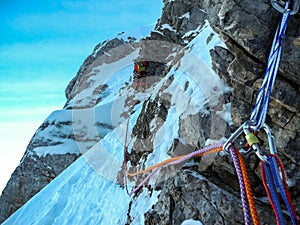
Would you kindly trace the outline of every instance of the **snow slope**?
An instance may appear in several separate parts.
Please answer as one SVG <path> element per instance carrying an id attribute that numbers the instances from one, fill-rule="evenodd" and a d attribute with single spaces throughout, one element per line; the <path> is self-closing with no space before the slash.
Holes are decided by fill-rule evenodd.
<path id="1" fill-rule="evenodd" d="M 99 141 L 88 151 L 80 151 L 85 153 L 53 181 L 3 223 L 4 225 L 43 224 L 55 224 L 59 225 L 68 224 L 126 224 L 128 211 L 133 220 L 129 223 L 139 225 L 144 223 L 144 215 L 157 200 L 159 191 L 148 192 L 147 189 L 133 199 L 126 195 L 126 191 L 117 183 L 117 177 L 122 165 L 123 155 L 123 146 L 127 118 L 123 112 L 133 112 L 129 119 L 129 135 L 133 128 L 141 111 L 143 102 L 147 99 L 152 99 L 161 94 L 161 90 L 170 77 L 174 77 L 173 82 L 165 89 L 164 94 L 171 94 L 171 106 L 168 111 L 166 120 L 158 130 L 153 139 L 154 147 L 153 153 L 148 156 L 145 165 L 151 165 L 168 158 L 167 151 L 170 147 L 174 138 L 178 138 L 178 118 L 198 112 L 206 112 L 208 106 L 216 106 L 221 95 L 226 89 L 212 70 L 209 50 L 216 45 L 223 45 L 215 34 L 207 44 L 207 39 L 214 32 L 207 24 L 202 31 L 184 50 L 184 56 L 171 70 L 168 74 L 155 85 L 145 92 L 134 95 L 133 90 L 130 86 L 126 86 L 126 82 L 130 81 L 129 77 L 132 71 L 130 66 L 137 55 L 137 51 L 111 64 L 102 65 L 92 71 L 93 75 L 89 77 L 92 85 L 78 94 L 74 100 L 84 105 L 90 99 L 96 86 L 105 83 L 109 85 L 103 98 L 95 107 L 86 110 L 85 115 L 92 115 L 92 125 L 97 121 L 102 124 L 111 125 L 111 130 L 99 127 L 95 130 L 91 131 L 90 136 L 102 134 L 104 138 Z M 126 96 L 131 96 L 140 102 L 131 109 L 125 102 Z M 182 225 L 203 224 L 199 221 L 184 220 Z M 76 115 L 83 110 L 74 111 L 72 116 L 74 121 L 78 118 L 86 118 L 86 116 L 81 117 Z M 220 110 L 219 114 L 225 118 L 229 116 L 226 108 Z M 39 154 L 46 154 L 56 149 L 41 150 L 43 149 L 36 149 Z M 128 139 L 128 149 L 132 150 L 133 140 Z M 112 74 L 107 78 L 103 77 L 102 72 Z M 63 111 L 53 113 L 52 118 L 61 113 L 65 115 Z M 81 126 L 86 126 L 85 121 L 81 119 Z M 149 183 L 155 185 L 155 177 Z M 112 117 L 112 111 L 118 111 Z M 135 183 L 130 183 L 131 187 Z"/>

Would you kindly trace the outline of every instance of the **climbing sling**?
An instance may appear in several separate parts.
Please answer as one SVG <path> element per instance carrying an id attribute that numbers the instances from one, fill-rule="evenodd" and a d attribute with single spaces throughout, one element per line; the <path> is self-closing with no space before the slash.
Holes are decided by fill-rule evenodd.
<path id="1" fill-rule="evenodd" d="M 231 155 L 237 175 L 240 187 L 242 204 L 244 213 L 245 225 L 251 225 L 251 220 L 256 225 L 260 224 L 259 217 L 257 212 L 251 187 L 245 163 L 241 154 L 238 149 L 233 145 L 238 137 L 244 134 L 248 144 L 254 151 L 261 161 L 260 165 L 262 177 L 262 181 L 271 205 L 273 209 L 276 219 L 278 225 L 286 224 L 283 211 L 280 202 L 280 196 L 285 204 L 292 223 L 294 225 L 300 225 L 300 221 L 295 212 L 287 185 L 283 164 L 277 154 L 275 142 L 271 129 L 265 122 L 267 114 L 273 86 L 276 78 L 283 49 L 284 37 L 288 22 L 289 16 L 297 13 L 300 5 L 300 0 L 287 1 L 277 0 L 271 0 L 272 6 L 282 13 L 282 17 L 277 28 L 269 55 L 266 69 L 261 87 L 257 95 L 257 98 L 249 121 L 244 122 L 227 140 L 224 144 L 218 144 L 207 146 L 194 152 L 168 159 L 162 162 L 143 170 L 132 173 L 127 170 L 126 153 L 127 153 L 126 140 L 124 146 L 124 161 L 123 165 L 124 177 L 124 183 L 128 194 L 132 195 L 138 191 L 154 174 L 164 167 L 181 163 L 193 158 L 207 154 L 224 151 Z M 266 133 L 270 151 L 271 154 L 264 155 L 259 145 L 259 140 L 256 135 L 262 129 Z M 127 186 L 127 176 L 135 176 L 143 174 L 150 172 L 133 190 L 129 192 Z M 126 138 L 127 140 L 128 124 L 127 122 Z"/>

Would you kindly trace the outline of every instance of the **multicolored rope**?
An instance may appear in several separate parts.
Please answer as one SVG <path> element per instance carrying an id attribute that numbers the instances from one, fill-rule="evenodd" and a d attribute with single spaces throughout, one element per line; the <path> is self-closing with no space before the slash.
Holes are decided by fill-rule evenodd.
<path id="1" fill-rule="evenodd" d="M 217 152 L 221 152 L 223 149 L 223 144 L 215 144 L 213 145 L 207 146 L 201 149 L 200 149 L 188 154 L 179 156 L 165 160 L 162 162 L 138 172 L 134 173 L 132 173 L 128 172 L 127 168 L 126 164 L 127 166 L 126 158 L 124 158 L 123 167 L 124 178 L 124 182 L 128 194 L 131 195 L 137 192 L 152 176 L 162 168 L 168 166 L 182 163 L 192 158 L 202 156 L 206 154 L 216 153 Z M 148 172 L 152 172 L 138 184 L 136 188 L 129 192 L 127 186 L 127 182 L 126 175 L 133 176 L 143 174 Z M 125 150 L 126 150 L 124 147 L 124 155 L 126 154 Z"/>
<path id="2" fill-rule="evenodd" d="M 247 225 L 251 224 L 251 217 L 248 205 L 246 190 L 242 173 L 242 170 L 240 166 L 239 159 L 236 152 L 234 147 L 232 147 L 229 149 L 232 159 L 233 159 L 234 167 L 235 167 L 239 183 L 240 188 L 240 192 L 243 209 L 244 215 L 245 225 Z"/>
<path id="3" fill-rule="evenodd" d="M 277 190 L 278 190 L 288 210 L 291 221 L 293 225 L 300 225 L 299 217 L 298 219 L 293 207 L 290 195 L 286 182 L 285 171 L 284 173 L 283 165 L 279 157 L 273 154 L 269 154 L 267 157 L 267 162 L 261 162 L 261 169 L 262 177 L 264 185 L 275 215 L 277 220 L 277 224 L 286 224 L 283 215 L 279 200 L 279 198 Z M 281 170 L 279 174 L 278 168 Z"/>
<path id="4" fill-rule="evenodd" d="M 251 224 L 250 212 L 254 224 L 259 225 L 260 223 L 256 208 L 254 199 L 245 163 L 241 154 L 238 149 L 234 147 L 234 140 L 244 132 L 246 135 L 248 143 L 255 151 L 255 152 L 261 160 L 261 166 L 262 180 L 277 220 L 277 225 L 282 225 L 286 224 L 277 191 L 278 189 L 287 208 L 293 225 L 300 225 L 299 219 L 296 214 L 292 204 L 291 198 L 288 189 L 282 163 L 279 157 L 274 154 L 269 154 L 267 157 L 262 154 L 258 145 L 258 139 L 254 136 L 252 132 L 257 132 L 263 127 L 267 132 L 270 150 L 276 154 L 276 147 L 270 129 L 266 126 L 265 122 L 268 111 L 271 95 L 278 71 L 283 49 L 284 39 L 285 33 L 290 15 L 297 13 L 300 4 L 299 0 L 294 1 L 294 7 L 290 10 L 289 5 L 290 1 L 283 1 L 284 8 L 274 0 L 271 1 L 272 5 L 283 14 L 275 34 L 270 52 L 266 69 L 262 85 L 258 93 L 255 105 L 251 114 L 250 122 L 243 125 L 235 132 L 231 136 L 224 145 L 220 144 L 209 146 L 186 155 L 178 156 L 164 161 L 141 171 L 133 173 L 128 172 L 127 168 L 126 155 L 127 149 L 124 145 L 124 161 L 123 165 L 124 175 L 124 183 L 128 194 L 131 195 L 135 193 L 157 172 L 164 167 L 181 163 L 192 158 L 215 152 L 219 152 L 223 150 L 231 154 L 234 164 L 239 182 L 241 193 L 241 198 L 244 212 L 245 224 Z M 150 172 L 132 191 L 128 191 L 126 175 L 135 176 Z M 127 137 L 127 130 L 126 135 L 125 144 Z M 127 129 L 128 131 L 128 122 Z"/>

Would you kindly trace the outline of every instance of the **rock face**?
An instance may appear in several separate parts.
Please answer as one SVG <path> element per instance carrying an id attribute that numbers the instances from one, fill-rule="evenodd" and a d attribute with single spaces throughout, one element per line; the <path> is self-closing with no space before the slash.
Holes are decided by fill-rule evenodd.
<path id="1" fill-rule="evenodd" d="M 44 157 L 40 157 L 36 155 L 32 155 L 31 157 L 24 157 L 19 166 L 16 168 L 2 193 L 1 198 L 1 216 L 0 220 L 3 222 L 5 219 L 19 208 L 38 192 L 44 187 L 48 184 L 59 174 L 78 158 L 78 154 L 65 154 L 63 155 L 49 155 Z"/>
<path id="2" fill-rule="evenodd" d="M 99 65 L 111 62 L 137 50 L 141 58 L 150 61 L 149 69 L 152 75 L 158 75 L 162 77 L 171 71 L 179 68 L 173 68 L 190 49 L 185 49 L 208 23 L 225 43 L 210 50 L 214 70 L 231 90 L 223 93 L 219 102 L 210 103 L 205 109 L 187 113 L 181 112 L 174 126 L 178 126 L 178 136 L 172 140 L 172 145 L 167 152 L 170 156 L 176 156 L 203 147 L 209 139 L 219 140 L 223 135 L 227 136 L 245 121 L 249 119 L 264 73 L 271 43 L 281 14 L 271 7 L 268 0 L 178 0 L 170 1 L 164 0 L 162 16 L 150 36 L 140 43 L 135 42 L 135 38 L 118 38 L 98 44 L 94 51 L 84 62 L 77 74 L 66 89 L 67 102 L 63 112 L 76 112 L 95 107 L 105 96 L 108 87 L 107 83 L 98 84 L 93 78 Z M 243 215 L 239 193 L 239 186 L 231 158 L 227 155 L 214 155 L 209 159 L 196 159 L 154 186 L 148 185 L 149 193 L 153 190 L 160 190 L 157 203 L 145 214 L 145 224 L 178 224 L 187 219 L 199 220 L 204 224 L 243 224 Z M 69 128 L 77 122 L 71 115 L 62 120 L 59 115 L 50 118 L 43 123 L 31 141 L 21 162 L 0 197 L 0 222 L 4 221 L 8 216 L 21 206 L 69 165 L 82 153 L 77 146 L 81 143 L 86 151 L 106 135 L 98 136 L 90 136 L 84 127 L 77 126 L 77 132 Z M 290 17 L 286 34 L 284 50 L 268 113 L 267 122 L 273 130 L 280 156 L 285 167 L 292 199 L 298 215 L 300 211 L 300 143 L 299 131 L 300 125 L 300 116 L 299 112 L 300 58 L 300 13 Z M 174 77 L 170 76 L 151 98 L 145 100 L 141 112 L 131 135 L 132 142 L 131 151 L 127 152 L 127 157 L 131 166 L 142 165 L 155 148 L 154 137 L 167 119 L 174 102 L 174 94 L 164 91 L 173 85 Z M 266 196 L 257 167 L 258 161 L 254 153 L 244 155 L 262 224 L 275 224 L 273 213 L 269 204 L 263 200 Z M 63 153 L 43 154 L 43 148 L 62 146 L 67 142 L 72 147 Z M 231 106 L 233 123 L 228 124 L 219 115 L 228 102 Z M 112 124 L 105 124 L 96 121 L 96 126 L 106 127 L 108 133 L 113 128 Z M 152 44 L 156 41 L 168 43 L 168 46 L 160 45 L 158 50 Z M 267 142 L 265 135 L 259 135 L 262 144 Z M 191 83 L 185 82 L 183 92 L 187 91 Z M 128 217 L 128 225 L 132 220 L 129 206 Z M 88 96 L 82 94 L 87 88 L 91 91 Z M 126 113 L 130 114 L 134 108 L 134 104 Z M 172 59 L 169 55 L 176 55 Z M 127 102 L 133 101 L 128 98 Z"/>
<path id="3" fill-rule="evenodd" d="M 269 5 L 269 1 L 262 2 L 258 1 L 246 2 L 248 1 L 209 1 L 206 6 L 209 21 L 211 25 L 225 41 L 227 48 L 215 48 L 211 53 L 214 59 L 214 68 L 225 82 L 228 86 L 232 87 L 232 98 L 231 100 L 233 113 L 232 116 L 236 126 L 249 118 L 251 111 L 256 99 L 255 98 L 263 76 L 270 47 L 276 27 L 281 15 Z M 299 162 L 299 154 L 297 150 L 299 146 L 299 97 L 299 64 L 300 54 L 299 47 L 296 43 L 299 38 L 300 18 L 299 13 L 294 16 L 291 16 L 286 33 L 283 56 L 281 62 L 279 72 L 273 91 L 267 119 L 267 123 L 271 126 L 275 136 L 277 146 L 279 151 L 279 155 L 283 161 L 288 176 L 290 181 L 290 190 L 293 196 L 294 203 L 299 215 L 299 196 L 300 192 L 299 185 L 299 177 L 300 173 Z"/>
<path id="4" fill-rule="evenodd" d="M 125 41 L 117 38 L 114 38 L 114 39 L 106 41 L 97 45 L 94 49 L 93 53 L 87 57 L 81 66 L 75 77 L 71 80 L 66 89 L 65 92 L 67 100 L 66 106 L 67 106 L 70 100 L 74 98 L 76 94 L 85 89 L 89 87 L 87 83 L 86 82 L 86 77 L 91 70 L 91 68 L 96 67 L 91 65 L 97 61 L 97 60 L 105 55 L 105 53 L 112 49 L 115 49 L 120 46 L 125 44 Z"/>
<path id="5" fill-rule="evenodd" d="M 200 2 L 191 0 L 187 1 L 165 1 L 162 17 L 156 27 L 160 34 L 153 32 L 150 38 L 166 40 L 184 45 L 190 41 L 185 34 L 202 26 L 207 18 L 211 27 L 216 31 L 226 44 L 226 48 L 218 46 L 210 51 L 213 62 L 213 68 L 224 82 L 232 89 L 230 101 L 232 108 L 232 118 L 235 126 L 231 127 L 232 132 L 245 121 L 249 119 L 256 96 L 261 84 L 265 69 L 268 55 L 275 31 L 281 15 L 266 1 L 225 1 L 213 0 Z M 145 215 L 145 224 L 180 224 L 184 219 L 191 218 L 198 220 L 205 224 L 243 224 L 243 216 L 239 206 L 234 204 L 239 202 L 238 196 L 239 188 L 231 159 L 226 156 L 217 156 L 204 170 L 199 166 L 187 167 L 155 188 L 162 191 L 158 198 L 158 202 Z M 299 36 L 300 17 L 299 13 L 290 18 L 285 40 L 284 51 L 279 72 L 272 95 L 267 121 L 274 133 L 280 157 L 283 160 L 294 205 L 299 215 L 300 196 L 299 181 L 300 174 L 299 161 L 299 111 L 299 61 L 300 53 L 298 44 Z M 179 129 L 180 138 L 186 141 L 192 149 L 202 147 L 206 139 L 210 138 L 208 118 L 201 120 L 204 114 L 192 115 L 178 121 L 183 129 Z M 258 163 L 257 158 L 252 153 L 245 156 L 254 193 L 258 197 L 266 197 L 257 167 Z M 269 206 L 262 201 L 257 201 L 260 218 L 264 224 L 272 224 L 276 223 Z M 216 184 L 222 190 L 216 199 L 212 200 L 216 196 L 214 188 Z M 136 154 L 132 153 L 133 166 L 138 160 Z M 267 144 L 266 137 L 262 135 L 260 138 Z M 199 176 L 206 177 L 200 183 Z M 182 15 L 187 14 L 191 15 L 188 19 Z M 147 124 L 148 120 L 144 120 L 142 124 Z M 169 154 L 174 155 L 170 148 Z M 146 112 L 151 114 L 151 109 Z M 194 125 L 199 123 L 199 127 Z M 230 205 L 225 203 L 230 201 Z"/>
<path id="6" fill-rule="evenodd" d="M 58 123 L 55 119 L 46 119 L 44 122 L 36 132 L 29 144 L 19 166 L 15 169 L 0 198 L 0 222 L 2 222 L 10 215 L 25 203 L 51 181 L 74 161 L 76 160 L 80 153 L 74 143 L 73 149 L 65 149 L 71 153 L 65 154 L 40 154 L 36 151 L 37 149 L 42 150 L 51 147 L 55 148 L 61 146 L 67 141 L 75 142 L 75 138 L 71 128 L 72 123 L 71 119 L 68 121 L 61 121 L 60 118 Z"/>

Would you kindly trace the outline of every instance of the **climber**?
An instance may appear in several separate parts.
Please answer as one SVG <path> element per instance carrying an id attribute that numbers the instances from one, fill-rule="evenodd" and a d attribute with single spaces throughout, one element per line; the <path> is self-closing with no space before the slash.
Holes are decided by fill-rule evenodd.
<path id="1" fill-rule="evenodd" d="M 139 87 L 141 86 L 142 91 L 146 89 L 146 82 L 147 70 L 148 62 L 146 61 L 136 61 L 134 64 L 134 69 L 133 74 L 134 72 L 135 88 L 136 91 L 141 88 Z"/>

